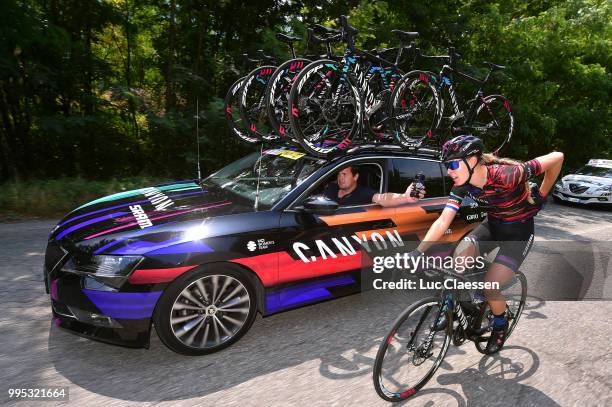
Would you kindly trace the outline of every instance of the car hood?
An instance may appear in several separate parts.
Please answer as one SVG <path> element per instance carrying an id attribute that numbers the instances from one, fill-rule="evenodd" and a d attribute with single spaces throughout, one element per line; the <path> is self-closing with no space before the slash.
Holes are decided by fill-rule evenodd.
<path id="1" fill-rule="evenodd" d="M 246 202 L 238 202 L 236 196 L 218 187 L 202 186 L 198 181 L 182 181 L 118 193 L 97 199 L 83 205 L 69 213 L 53 230 L 49 239 L 74 243 L 91 240 L 101 240 L 111 242 L 114 238 L 140 235 L 152 233 L 171 223 L 196 221 L 218 216 L 253 211 L 253 207 Z"/>

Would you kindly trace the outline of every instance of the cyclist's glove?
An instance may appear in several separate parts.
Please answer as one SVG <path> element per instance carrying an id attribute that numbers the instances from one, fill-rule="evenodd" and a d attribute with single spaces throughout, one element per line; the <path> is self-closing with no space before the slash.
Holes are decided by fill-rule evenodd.
<path id="1" fill-rule="evenodd" d="M 542 209 L 546 203 L 548 197 L 540 195 L 539 186 L 535 183 L 530 182 L 529 184 L 530 188 L 530 196 L 533 204 L 539 206 L 541 210 Z"/>

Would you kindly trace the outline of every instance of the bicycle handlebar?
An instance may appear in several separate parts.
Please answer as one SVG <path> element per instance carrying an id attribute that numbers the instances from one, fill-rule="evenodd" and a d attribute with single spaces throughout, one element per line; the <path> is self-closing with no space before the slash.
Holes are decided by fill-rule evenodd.
<path id="1" fill-rule="evenodd" d="M 348 17 L 344 15 L 341 15 L 339 20 L 342 32 L 343 39 L 347 44 L 348 48 L 352 51 L 356 50 L 355 49 L 354 41 L 354 37 L 359 31 L 348 23 Z"/>

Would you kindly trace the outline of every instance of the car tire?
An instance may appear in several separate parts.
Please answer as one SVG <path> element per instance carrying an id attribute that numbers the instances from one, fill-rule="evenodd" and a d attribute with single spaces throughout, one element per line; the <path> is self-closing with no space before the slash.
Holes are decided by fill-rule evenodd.
<path id="1" fill-rule="evenodd" d="M 553 201 L 558 204 L 563 204 L 563 201 L 559 198 L 555 196 L 553 196 Z"/>
<path id="2" fill-rule="evenodd" d="M 204 267 L 193 270 L 179 277 L 166 288 L 156 307 L 153 318 L 154 325 L 159 337 L 166 346 L 177 353 L 188 355 L 202 355 L 216 352 L 233 344 L 248 331 L 255 319 L 257 310 L 257 300 L 256 291 L 250 278 L 243 270 L 231 265 L 218 265 L 211 268 Z"/>

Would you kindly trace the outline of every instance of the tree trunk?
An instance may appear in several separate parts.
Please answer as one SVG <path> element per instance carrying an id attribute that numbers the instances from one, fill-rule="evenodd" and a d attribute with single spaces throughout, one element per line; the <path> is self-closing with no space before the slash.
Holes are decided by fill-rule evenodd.
<path id="1" fill-rule="evenodd" d="M 169 25 L 168 32 L 168 55 L 167 59 L 166 82 L 166 112 L 167 112 L 174 108 L 176 104 L 176 100 L 174 78 L 174 58 L 176 46 L 176 0 L 171 0 L 170 7 Z"/>

